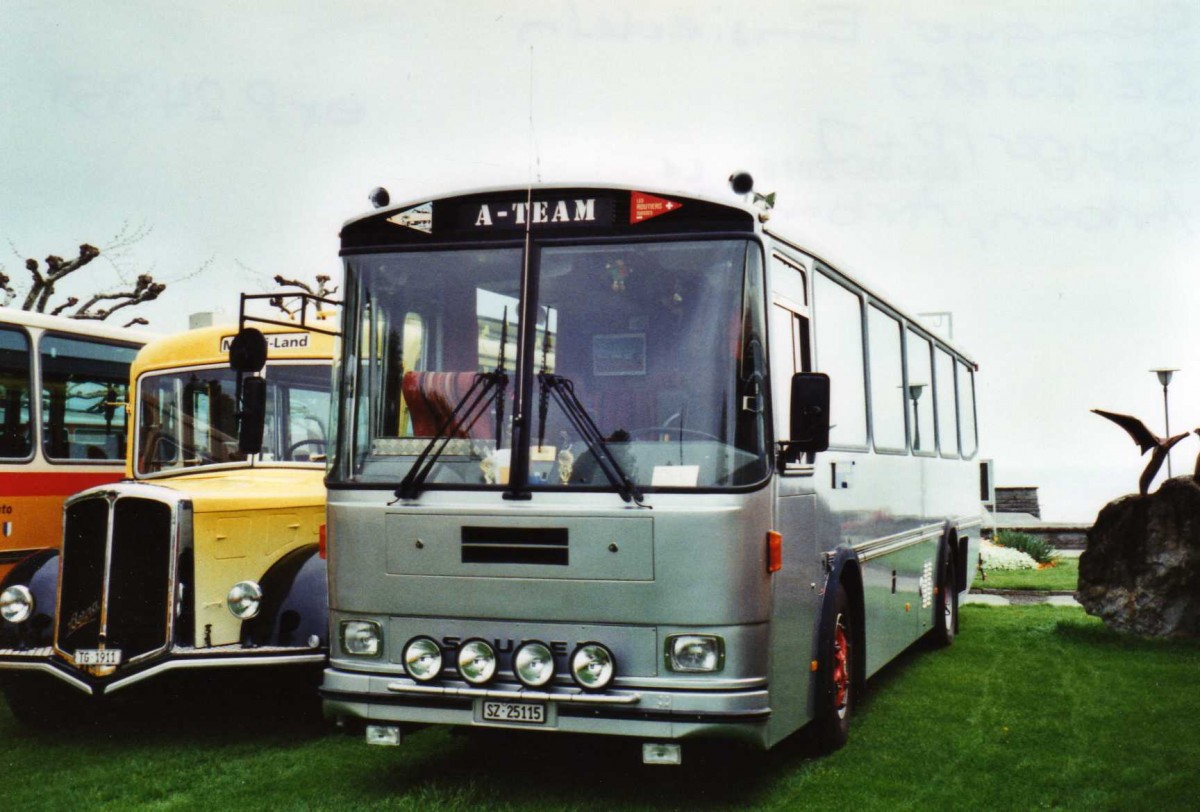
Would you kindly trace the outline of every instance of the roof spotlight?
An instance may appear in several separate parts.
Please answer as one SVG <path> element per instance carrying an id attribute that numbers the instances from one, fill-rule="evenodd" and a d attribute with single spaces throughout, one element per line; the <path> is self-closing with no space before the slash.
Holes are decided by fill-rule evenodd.
<path id="1" fill-rule="evenodd" d="M 753 179 L 749 172 L 739 171 L 730 176 L 729 182 L 733 191 L 737 194 L 742 195 L 747 194 L 752 191 L 754 184 Z"/>
<path id="2" fill-rule="evenodd" d="M 390 202 L 390 196 L 388 191 L 383 187 L 377 187 L 369 193 L 369 200 L 375 208 L 382 208 L 388 206 Z"/>

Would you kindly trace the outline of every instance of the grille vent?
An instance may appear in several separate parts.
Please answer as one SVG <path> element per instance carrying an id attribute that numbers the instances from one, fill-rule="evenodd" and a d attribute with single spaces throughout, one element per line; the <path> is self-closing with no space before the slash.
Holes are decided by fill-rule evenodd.
<path id="1" fill-rule="evenodd" d="M 569 562 L 568 530 L 564 528 L 529 528 L 473 527 L 462 527 L 461 563 L 546 565 L 567 566 Z"/>

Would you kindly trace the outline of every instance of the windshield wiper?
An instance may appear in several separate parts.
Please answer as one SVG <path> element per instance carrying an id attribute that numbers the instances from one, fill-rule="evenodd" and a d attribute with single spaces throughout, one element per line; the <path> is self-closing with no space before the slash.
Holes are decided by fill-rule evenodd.
<path id="1" fill-rule="evenodd" d="M 471 385 L 452 411 L 437 429 L 434 435 L 422 451 L 395 492 L 396 498 L 415 499 L 419 495 L 421 487 L 454 434 L 460 433 L 468 437 L 472 428 L 490 404 L 498 398 L 502 399 L 507 388 L 508 374 L 500 370 L 487 373 L 477 373 Z"/>
<path id="2" fill-rule="evenodd" d="M 496 447 L 500 446 L 504 409 L 504 399 L 508 381 L 505 355 L 508 327 L 507 306 L 503 313 L 498 363 L 493 372 L 476 373 L 471 385 L 436 431 L 414 463 L 394 494 L 398 499 L 416 499 L 424 482 L 449 442 L 452 430 L 469 438 L 471 429 L 492 402 L 496 401 Z"/>
<path id="3" fill-rule="evenodd" d="M 566 415 L 593 455 L 602 471 L 625 502 L 631 502 L 645 508 L 643 492 L 628 475 L 615 457 L 609 452 L 606 441 L 588 412 L 575 394 L 573 384 L 568 378 L 543 371 L 538 374 L 544 404 L 547 393 L 552 394 L 556 402 Z M 544 405 L 541 428 L 544 434 Z"/>

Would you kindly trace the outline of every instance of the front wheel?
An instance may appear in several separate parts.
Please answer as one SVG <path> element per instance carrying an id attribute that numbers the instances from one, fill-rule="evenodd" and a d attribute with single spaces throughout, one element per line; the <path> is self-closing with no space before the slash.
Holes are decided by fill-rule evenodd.
<path id="1" fill-rule="evenodd" d="M 825 752 L 831 752 L 844 746 L 848 739 L 850 719 L 857 700 L 854 676 L 858 654 L 855 643 L 856 623 L 848 594 L 843 585 L 839 582 L 833 608 L 833 616 L 830 620 L 831 626 L 822 637 L 821 666 L 822 679 L 819 686 L 816 725 L 816 732 L 820 749 Z"/>
<path id="2" fill-rule="evenodd" d="M 0 684 L 0 688 L 12 714 L 23 726 L 42 730 L 73 728 L 89 720 L 101 704 L 73 688 L 49 682 L 44 678 L 34 677 L 27 675 L 8 675 Z"/>

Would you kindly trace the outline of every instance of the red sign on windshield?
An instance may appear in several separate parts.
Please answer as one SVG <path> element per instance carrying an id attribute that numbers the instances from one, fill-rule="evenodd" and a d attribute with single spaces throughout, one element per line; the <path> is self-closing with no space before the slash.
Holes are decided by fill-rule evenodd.
<path id="1" fill-rule="evenodd" d="M 637 191 L 631 192 L 630 223 L 636 224 L 660 215 L 682 208 L 682 203 L 668 200 Z"/>

